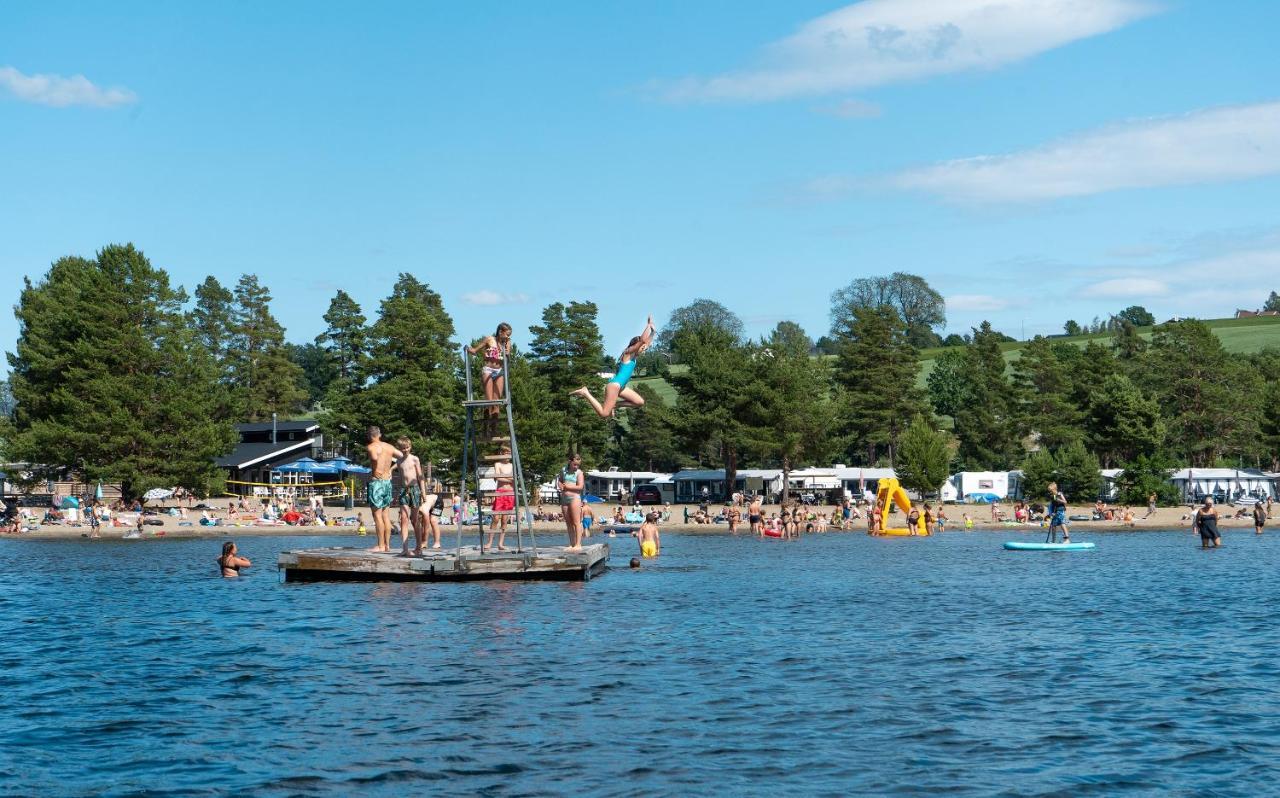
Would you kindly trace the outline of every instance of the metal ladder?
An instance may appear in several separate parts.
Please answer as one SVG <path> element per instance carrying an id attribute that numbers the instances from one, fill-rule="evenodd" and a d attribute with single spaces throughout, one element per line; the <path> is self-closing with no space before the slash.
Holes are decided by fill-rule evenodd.
<path id="1" fill-rule="evenodd" d="M 480 489 L 482 462 L 477 441 L 476 411 L 480 411 L 483 423 L 491 408 L 497 408 L 499 416 L 506 414 L 507 438 L 494 436 L 489 442 L 510 444 L 515 509 L 513 513 L 516 537 L 516 552 L 524 552 L 526 533 L 530 551 L 537 557 L 537 548 L 534 536 L 526 486 L 521 463 L 512 409 L 507 353 L 502 353 L 503 396 L 497 400 L 477 399 L 474 395 L 471 356 L 468 346 L 462 345 L 462 350 L 466 387 L 466 398 L 462 403 L 466 413 L 459 496 L 464 520 L 469 498 L 475 498 L 477 510 L 475 524 L 479 537 L 480 554 L 485 554 L 484 492 Z M 464 522 L 461 518 L 457 523 L 457 548 L 460 556 L 463 543 Z M 468 479 L 474 479 L 474 487 L 470 497 L 468 491 Z M 484 423 L 495 431 L 499 425 Z M 491 527 L 496 517 L 490 512 Z"/>

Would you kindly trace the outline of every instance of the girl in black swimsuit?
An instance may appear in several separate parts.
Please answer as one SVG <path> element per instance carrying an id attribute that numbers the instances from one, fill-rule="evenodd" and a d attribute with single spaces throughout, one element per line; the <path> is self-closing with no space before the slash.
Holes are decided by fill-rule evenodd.
<path id="1" fill-rule="evenodd" d="M 222 548 L 222 554 L 217 560 L 221 575 L 226 578 L 237 578 L 241 569 L 251 566 L 251 562 L 246 558 L 238 556 L 235 542 L 227 541 Z"/>

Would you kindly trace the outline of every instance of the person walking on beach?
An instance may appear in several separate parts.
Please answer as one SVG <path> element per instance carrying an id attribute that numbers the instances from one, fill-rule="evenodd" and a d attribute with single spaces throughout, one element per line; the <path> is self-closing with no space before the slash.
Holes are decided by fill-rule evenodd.
<path id="1" fill-rule="evenodd" d="M 582 533 L 581 518 L 581 504 L 584 485 L 584 475 L 581 469 L 581 455 L 571 452 L 566 466 L 559 474 L 556 481 L 556 486 L 560 496 L 560 503 L 569 539 L 568 551 L 582 551 L 581 538 Z"/>
<path id="2" fill-rule="evenodd" d="M 619 357 L 617 372 L 606 385 L 605 397 L 603 404 L 592 395 L 587 387 L 583 386 L 571 392 L 570 396 L 579 396 L 587 400 L 598 415 L 603 418 L 609 418 L 620 400 L 633 407 L 641 407 L 645 400 L 633 389 L 626 387 L 636 367 L 636 358 L 649 347 L 655 328 L 650 315 L 642 333 L 632 338 Z"/>
<path id="3" fill-rule="evenodd" d="M 1267 518 L 1267 514 L 1264 506 L 1260 501 L 1252 507 L 1252 512 L 1255 530 L 1255 534 L 1259 535 L 1263 534 L 1263 532 Z"/>
<path id="4" fill-rule="evenodd" d="M 424 524 L 425 520 L 421 511 L 426 491 L 423 469 L 419 458 L 412 453 L 412 443 L 408 437 L 402 436 L 397 439 L 397 447 L 403 456 L 400 462 L 402 485 L 399 497 L 399 522 L 402 545 L 401 556 L 410 556 L 409 543 L 409 525 L 413 528 L 415 540 L 414 556 L 422 556 L 426 535 Z"/>
<path id="5" fill-rule="evenodd" d="M 390 552 L 390 520 L 388 516 L 388 509 L 391 504 L 393 496 L 391 478 L 393 469 L 403 459 L 401 454 L 396 448 L 381 440 L 382 433 L 378 426 L 370 426 L 367 432 L 369 440 L 367 451 L 370 460 L 372 473 L 367 489 L 369 502 L 373 514 L 377 543 L 370 551 L 377 552 Z"/>
<path id="6" fill-rule="evenodd" d="M 1158 498 L 1156 493 L 1153 492 L 1149 494 L 1147 501 L 1147 512 L 1143 517 L 1143 521 L 1155 514 L 1157 510 L 1157 506 Z"/>
<path id="7" fill-rule="evenodd" d="M 1197 509 L 1193 522 L 1193 529 L 1200 534 L 1202 548 L 1220 547 L 1221 540 L 1217 525 L 1218 513 L 1215 507 L 1213 498 L 1206 497 L 1201 507 Z"/>
<path id="8" fill-rule="evenodd" d="M 236 544 L 230 540 L 222 545 L 222 554 L 217 560 L 221 575 L 225 578 L 235 578 L 239 576 L 240 569 L 250 567 L 251 563 L 249 559 L 238 555 Z"/>
<path id="9" fill-rule="evenodd" d="M 1056 481 L 1048 484 L 1049 504 L 1048 511 L 1049 517 L 1048 538 L 1050 543 L 1056 543 L 1058 530 L 1062 530 L 1063 544 L 1070 543 L 1069 532 L 1069 527 L 1066 516 L 1067 504 L 1065 495 L 1059 491 Z"/>

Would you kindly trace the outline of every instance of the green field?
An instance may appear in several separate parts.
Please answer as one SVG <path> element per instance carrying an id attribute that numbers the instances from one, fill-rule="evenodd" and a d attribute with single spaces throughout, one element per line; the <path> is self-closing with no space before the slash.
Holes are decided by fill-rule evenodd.
<path id="1" fill-rule="evenodd" d="M 1228 352 L 1244 354 L 1261 351 L 1269 347 L 1280 349 L 1280 317 L 1205 320 L 1206 324 L 1213 330 Z M 633 380 L 633 384 L 643 384 L 649 386 L 668 404 L 674 404 L 677 395 L 675 388 L 661 377 L 645 377 Z M 946 348 L 922 349 L 918 385 L 924 386 L 937 358 Z M 1064 342 L 1083 347 L 1090 341 L 1106 341 L 1112 337 L 1109 333 L 1054 338 L 1054 342 Z M 1006 361 L 1011 363 L 1018 358 L 1026 342 L 1007 342 L 1001 345 Z M 1153 328 L 1138 328 L 1141 336 L 1150 340 Z M 684 367 L 678 364 L 671 367 L 672 372 L 679 373 Z"/>

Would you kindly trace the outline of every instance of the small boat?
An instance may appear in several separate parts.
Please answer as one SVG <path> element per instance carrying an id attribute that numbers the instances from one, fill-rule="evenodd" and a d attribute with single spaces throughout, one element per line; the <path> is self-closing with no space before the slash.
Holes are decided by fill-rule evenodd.
<path id="1" fill-rule="evenodd" d="M 1056 543 L 1008 541 L 1003 544 L 1003 549 L 1018 551 L 1065 551 L 1086 550 L 1095 548 L 1095 543 L 1091 542 Z"/>

